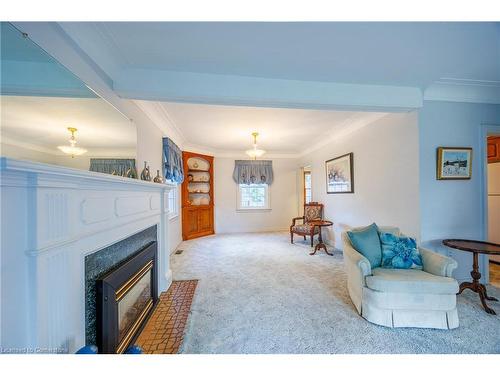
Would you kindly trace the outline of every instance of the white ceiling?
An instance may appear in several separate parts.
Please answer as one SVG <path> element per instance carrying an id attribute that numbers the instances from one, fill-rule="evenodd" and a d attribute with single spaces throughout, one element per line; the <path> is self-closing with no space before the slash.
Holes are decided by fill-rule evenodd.
<path id="1" fill-rule="evenodd" d="M 129 69 L 164 70 L 316 81 L 424 87 L 441 78 L 500 81 L 500 23 L 406 22 L 182 22 L 68 22 L 59 24 L 65 31 L 113 80 L 119 71 Z"/>
<path id="2" fill-rule="evenodd" d="M 1 130 L 2 142 L 7 143 L 12 142 L 41 147 L 44 151 L 58 154 L 57 145 L 69 145 L 68 141 L 70 134 L 66 127 L 76 127 L 78 130 L 76 134 L 77 145 L 89 149 L 115 150 L 119 149 L 136 151 L 136 126 L 101 98 L 70 98 L 19 96 L 1 96 Z"/>
<path id="3" fill-rule="evenodd" d="M 251 148 L 253 140 L 251 133 L 255 131 L 259 132 L 258 145 L 272 155 L 293 157 L 311 150 L 312 144 L 316 148 L 329 141 L 334 137 L 369 124 L 384 115 L 384 113 L 336 111 L 293 109 L 251 107 L 177 103 L 169 102 L 157 102 L 167 114 L 169 119 L 180 133 L 185 141 L 185 148 L 208 150 L 218 155 L 229 154 L 240 154 L 245 150 Z"/>

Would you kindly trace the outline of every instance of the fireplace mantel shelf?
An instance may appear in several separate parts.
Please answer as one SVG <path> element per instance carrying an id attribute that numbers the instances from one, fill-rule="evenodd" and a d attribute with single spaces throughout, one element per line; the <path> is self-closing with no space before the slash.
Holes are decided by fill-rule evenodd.
<path id="1" fill-rule="evenodd" d="M 91 181 L 118 184 L 135 185 L 139 187 L 157 189 L 173 189 L 177 185 L 170 183 L 158 183 L 108 174 L 83 170 L 60 166 L 36 162 L 0 157 L 0 171 L 5 172 L 14 172 L 52 176 L 56 179 L 60 177 L 67 179 L 71 178 L 78 179 L 83 179 Z M 2 178 L 1 186 L 5 184 Z"/>

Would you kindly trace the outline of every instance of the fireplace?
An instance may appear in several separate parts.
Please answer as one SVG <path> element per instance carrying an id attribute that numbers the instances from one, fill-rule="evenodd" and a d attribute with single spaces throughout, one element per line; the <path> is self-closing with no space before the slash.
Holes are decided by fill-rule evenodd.
<path id="1" fill-rule="evenodd" d="M 134 255 L 118 265 L 96 280 L 96 312 L 97 344 L 100 353 L 123 353 L 135 340 L 140 333 L 158 299 L 157 281 L 157 242 L 153 241 L 147 245 Z"/>
<path id="2" fill-rule="evenodd" d="M 159 293 L 167 290 L 171 282 L 169 255 L 169 231 L 168 192 L 177 187 L 169 183 L 160 184 L 64 167 L 11 159 L 1 157 L 0 162 L 0 185 L 2 204 L 2 214 L 10 220 L 2 220 L 2 260 L 9 260 L 9 268 L 0 273 L 3 308 L 1 314 L 2 321 L 0 347 L 10 350 L 21 348 L 30 351 L 46 350 L 52 352 L 73 353 L 85 345 L 97 345 L 96 312 L 96 280 L 126 261 L 152 242 L 157 240 L 157 287 Z"/>

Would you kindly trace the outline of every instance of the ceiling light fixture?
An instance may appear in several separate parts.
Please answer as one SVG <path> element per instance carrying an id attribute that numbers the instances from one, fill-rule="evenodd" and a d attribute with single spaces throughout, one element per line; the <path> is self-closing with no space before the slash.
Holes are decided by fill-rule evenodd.
<path id="1" fill-rule="evenodd" d="M 247 155 L 254 159 L 255 160 L 258 158 L 256 157 L 260 157 L 265 154 L 266 151 L 261 149 L 258 149 L 257 146 L 257 136 L 260 135 L 256 132 L 253 132 L 252 135 L 254 139 L 253 148 L 245 151 Z"/>
<path id="2" fill-rule="evenodd" d="M 83 154 L 87 152 L 87 150 L 83 148 L 75 146 L 77 142 L 74 134 L 77 130 L 76 128 L 72 127 L 67 127 L 68 131 L 72 134 L 69 140 L 70 146 L 58 146 L 58 149 L 67 154 L 70 154 L 72 158 Z"/>

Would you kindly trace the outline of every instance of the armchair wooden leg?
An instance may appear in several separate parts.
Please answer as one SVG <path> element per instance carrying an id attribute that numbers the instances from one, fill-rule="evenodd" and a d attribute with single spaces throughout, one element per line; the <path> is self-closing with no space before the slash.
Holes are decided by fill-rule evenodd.
<path id="1" fill-rule="evenodd" d="M 305 242 L 306 239 L 306 235 L 303 236 Z"/>
<path id="2" fill-rule="evenodd" d="M 312 232 L 310 236 L 311 240 L 311 247 L 313 247 L 314 238 L 314 234 Z"/>
<path id="3" fill-rule="evenodd" d="M 294 234 L 293 232 L 290 232 L 291 240 L 291 244 L 295 243 L 294 242 L 294 236 L 293 238 Z"/>

